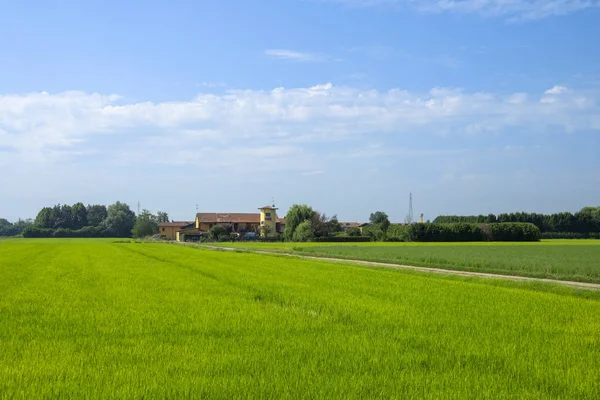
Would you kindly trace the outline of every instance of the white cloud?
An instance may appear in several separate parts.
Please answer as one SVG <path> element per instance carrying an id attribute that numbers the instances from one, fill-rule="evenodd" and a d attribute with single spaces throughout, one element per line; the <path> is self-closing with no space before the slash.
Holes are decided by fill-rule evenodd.
<path id="1" fill-rule="evenodd" d="M 555 95 L 568 93 L 568 88 L 564 86 L 561 86 L 557 85 L 552 88 L 547 90 L 545 93 L 545 94 L 550 95 Z"/>
<path id="2" fill-rule="evenodd" d="M 322 1 L 341 4 L 353 7 L 392 7 L 396 8 L 409 7 L 424 12 L 433 13 L 452 12 L 477 14 L 488 17 L 503 17 L 513 20 L 538 19 L 553 16 L 564 15 L 583 10 L 600 6 L 600 1 L 596 0 L 420 0 L 416 1 L 412 0 L 320 0 Z"/>
<path id="3" fill-rule="evenodd" d="M 425 136 L 476 135 L 512 133 L 520 131 L 532 134 L 560 130 L 570 132 L 600 130 L 599 93 L 554 89 L 561 96 L 531 93 L 499 94 L 480 92 L 468 93 L 460 89 L 436 88 L 424 93 L 393 89 L 386 91 L 366 90 L 327 83 L 306 88 L 263 90 L 228 90 L 221 94 L 202 93 L 188 101 L 154 103 L 150 102 L 128 103 L 117 96 L 87 93 L 74 91 L 55 94 L 35 93 L 16 95 L 0 95 L 0 148 L 4 149 L 0 163 L 43 164 L 90 158 L 100 163 L 197 165 L 209 168 L 227 167 L 245 170 L 274 168 L 295 170 L 302 174 L 310 164 L 315 170 L 323 170 L 318 154 L 331 153 L 333 147 L 327 143 L 350 141 L 360 144 L 351 148 L 335 146 L 339 157 L 404 157 L 416 154 L 425 157 L 440 156 L 434 149 L 390 148 L 384 139 L 409 134 L 419 134 Z M 381 140 L 381 147 L 367 146 L 374 140 Z"/>
<path id="4" fill-rule="evenodd" d="M 315 171 L 310 171 L 302 172 L 301 175 L 304 176 L 312 176 L 321 175 L 325 172 L 321 170 L 313 170 Z"/>
<path id="5" fill-rule="evenodd" d="M 314 62 L 335 61 L 335 59 L 329 56 L 322 54 L 318 53 L 302 52 L 286 49 L 269 49 L 265 50 L 265 54 L 270 57 L 276 59 L 296 61 L 310 62 Z"/>

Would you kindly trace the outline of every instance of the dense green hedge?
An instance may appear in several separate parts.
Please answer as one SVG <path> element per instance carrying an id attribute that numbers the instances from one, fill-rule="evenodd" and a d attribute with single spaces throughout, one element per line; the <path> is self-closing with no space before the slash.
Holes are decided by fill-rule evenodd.
<path id="1" fill-rule="evenodd" d="M 541 232 L 539 228 L 533 224 L 529 223 L 497 223 L 493 224 L 483 225 L 483 227 L 489 240 L 494 241 L 514 241 L 512 242 L 524 241 L 528 242 L 535 241 L 539 241 L 541 237 Z"/>
<path id="2" fill-rule="evenodd" d="M 329 237 L 323 237 L 313 238 L 312 241 L 317 242 L 367 242 L 371 241 L 371 237 L 369 236 L 331 236 Z"/>
<path id="3" fill-rule="evenodd" d="M 388 227 L 386 232 L 386 236 L 385 240 L 387 241 L 402 242 L 409 241 L 408 231 L 409 225 L 403 225 L 393 224 Z"/>
<path id="4" fill-rule="evenodd" d="M 440 224 L 426 223 L 424 224 L 412 224 L 407 227 L 407 233 L 409 241 L 420 242 L 464 242 L 481 241 L 485 240 L 485 236 L 484 232 L 478 224 L 459 223 L 449 224 Z"/>
<path id="5" fill-rule="evenodd" d="M 370 238 L 370 241 L 380 241 L 385 240 L 385 232 L 377 225 L 368 225 L 361 228 L 361 235 Z"/>
<path id="6" fill-rule="evenodd" d="M 408 240 L 415 242 L 466 242 L 489 241 L 539 241 L 541 236 L 540 230 L 535 225 L 528 223 L 503 223 L 481 224 L 458 223 L 450 224 L 437 224 L 427 223 L 425 224 L 413 224 L 406 227 Z"/>
<path id="7" fill-rule="evenodd" d="M 61 228 L 54 230 L 53 229 L 41 228 L 31 226 L 26 228 L 23 232 L 23 237 L 28 238 L 50 238 L 54 237 L 61 238 L 91 238 L 110 237 L 109 233 L 102 227 L 89 226 L 76 230 Z"/>
<path id="8" fill-rule="evenodd" d="M 545 232 L 541 234 L 541 239 L 600 239 L 600 233 L 587 233 L 565 232 Z"/>

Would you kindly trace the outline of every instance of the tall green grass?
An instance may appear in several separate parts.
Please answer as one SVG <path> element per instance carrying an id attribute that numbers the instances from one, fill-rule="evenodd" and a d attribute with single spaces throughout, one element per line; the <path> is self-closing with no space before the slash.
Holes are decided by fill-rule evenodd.
<path id="1" fill-rule="evenodd" d="M 259 250 L 268 250 L 312 256 L 340 258 L 430 267 L 436 267 L 457 270 L 493 273 L 596 283 L 600 283 L 600 241 L 588 240 L 577 241 L 557 240 L 538 243 L 354 243 L 350 244 L 302 243 L 235 243 L 235 247 Z M 223 244 L 228 247 L 233 244 Z"/>
<path id="2" fill-rule="evenodd" d="M 600 389 L 600 295 L 551 286 L 503 282 L 455 278 L 252 254 L 217 252 L 178 246 L 86 240 L 25 240 L 0 242 L 0 398 L 323 398 L 531 398 L 596 399 Z"/>

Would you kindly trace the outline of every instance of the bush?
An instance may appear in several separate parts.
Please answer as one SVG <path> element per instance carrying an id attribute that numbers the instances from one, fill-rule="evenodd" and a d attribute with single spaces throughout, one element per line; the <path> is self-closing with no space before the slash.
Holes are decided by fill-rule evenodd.
<path id="1" fill-rule="evenodd" d="M 209 229 L 209 235 L 210 239 L 217 241 L 227 241 L 229 238 L 229 236 L 232 231 L 232 226 L 230 225 L 222 224 L 218 224 L 216 225 L 215 225 Z M 225 236 L 228 239 L 224 239 Z"/>
<path id="2" fill-rule="evenodd" d="M 406 236 L 410 241 L 421 242 L 472 242 L 484 240 L 484 232 L 478 224 L 460 223 L 437 224 L 429 223 L 423 224 L 413 224 L 406 227 Z"/>
<path id="3" fill-rule="evenodd" d="M 314 238 L 313 241 L 316 242 L 332 242 L 330 243 L 339 242 L 369 242 L 371 241 L 371 237 L 367 236 L 335 236 L 331 237 L 324 237 Z"/>
<path id="4" fill-rule="evenodd" d="M 23 237 L 28 238 L 46 238 L 53 237 L 54 233 L 52 229 L 33 227 L 35 226 L 29 226 L 23 230 Z"/>
<path id="5" fill-rule="evenodd" d="M 54 235 L 53 236 L 58 238 L 62 238 L 75 237 L 73 236 L 73 232 L 71 229 L 63 228 L 59 228 L 54 231 Z"/>
<path id="6" fill-rule="evenodd" d="M 307 242 L 312 240 L 313 236 L 312 224 L 310 219 L 299 224 L 296 228 L 293 234 L 292 240 L 295 242 Z"/>
<path id="7" fill-rule="evenodd" d="M 352 228 L 348 228 L 346 232 L 347 236 L 362 236 L 362 233 L 360 228 L 358 227 L 350 227 Z"/>
<path id="8" fill-rule="evenodd" d="M 60 238 L 89 238 L 110 237 L 109 233 L 101 227 L 87 226 L 78 230 L 74 230 L 63 228 L 59 228 L 55 230 L 46 228 L 30 227 L 26 228 L 23 232 L 23 236 L 27 238 L 49 238 L 53 237 Z"/>
<path id="9" fill-rule="evenodd" d="M 404 242 L 409 240 L 408 233 L 408 226 L 394 224 L 389 226 L 386 232 L 386 241 L 393 242 Z"/>
<path id="10" fill-rule="evenodd" d="M 534 241 L 539 241 L 541 236 L 541 232 L 539 228 L 533 224 L 529 223 L 496 223 L 488 225 L 491 235 L 489 239 L 493 241 L 514 241 L 516 242 L 525 241 L 529 242 Z"/>
<path id="11" fill-rule="evenodd" d="M 587 233 L 565 232 L 546 232 L 541 234 L 541 239 L 600 239 L 600 233 Z"/>
<path id="12" fill-rule="evenodd" d="M 370 224 L 368 225 L 363 227 L 362 230 L 362 235 L 365 236 L 370 237 L 371 242 L 372 241 L 381 241 L 385 240 L 385 233 L 381 228 L 381 227 L 377 225 Z"/>

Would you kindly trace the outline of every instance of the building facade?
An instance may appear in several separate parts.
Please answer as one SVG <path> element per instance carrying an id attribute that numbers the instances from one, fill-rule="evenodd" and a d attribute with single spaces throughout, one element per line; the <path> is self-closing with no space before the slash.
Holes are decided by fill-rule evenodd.
<path id="1" fill-rule="evenodd" d="M 285 218 L 279 218 L 277 215 L 277 208 L 273 206 L 260 207 L 258 213 L 197 213 L 194 223 L 183 223 L 179 228 L 175 230 L 174 239 L 180 241 L 198 241 L 202 237 L 208 235 L 208 231 L 215 225 L 221 225 L 226 226 L 231 229 L 231 232 L 242 236 L 248 233 L 254 233 L 263 237 L 282 234 L 285 227 Z"/>

